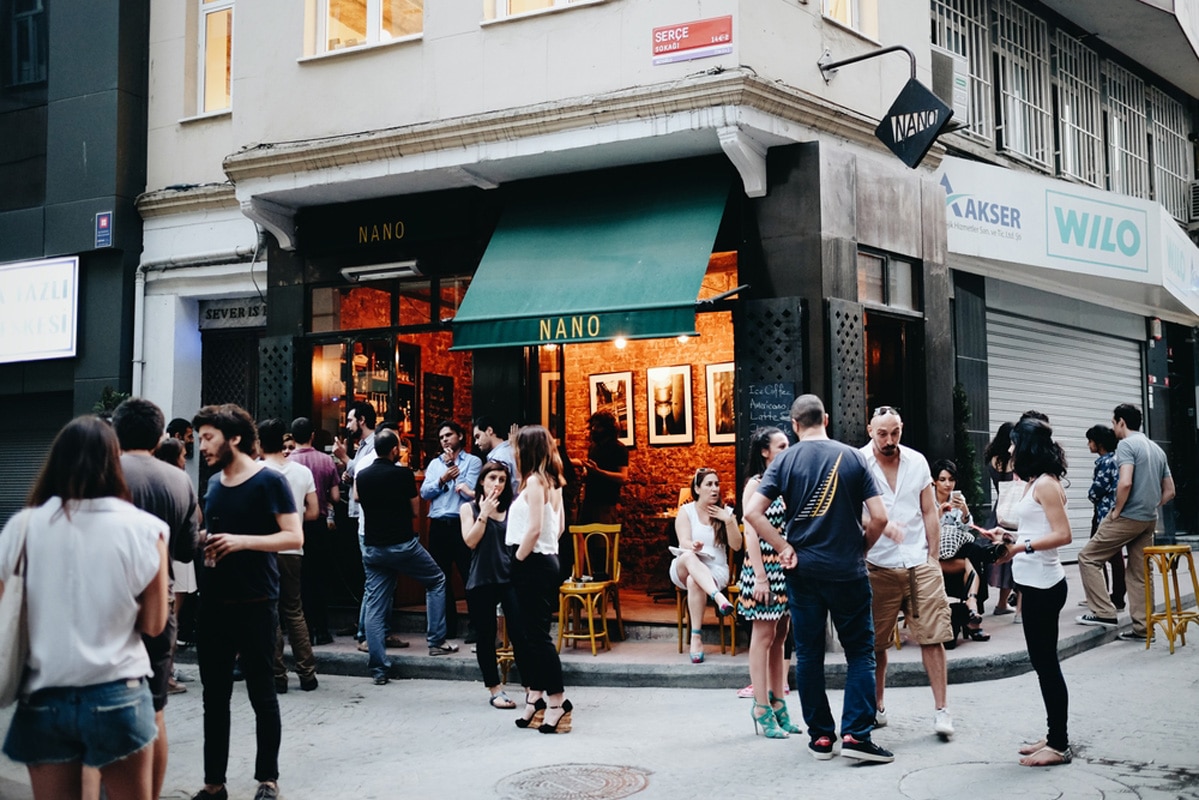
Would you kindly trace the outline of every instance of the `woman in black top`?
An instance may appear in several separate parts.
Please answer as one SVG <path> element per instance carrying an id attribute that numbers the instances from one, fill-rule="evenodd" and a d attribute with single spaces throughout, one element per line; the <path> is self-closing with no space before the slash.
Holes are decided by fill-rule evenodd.
<path id="1" fill-rule="evenodd" d="M 489 703 L 497 709 L 513 709 L 516 704 L 502 691 L 495 648 L 497 628 L 496 606 L 501 605 L 506 620 L 517 620 L 516 597 L 510 581 L 510 555 L 505 543 L 508 509 L 514 497 L 507 466 L 501 462 L 489 461 L 483 465 L 475 490 L 475 501 L 462 505 L 460 516 L 462 533 L 465 543 L 473 552 L 469 575 L 465 589 L 471 623 L 477 634 L 476 656 L 485 683 L 491 694 Z M 516 657 L 521 658 L 519 625 L 507 624 L 507 629 Z"/>

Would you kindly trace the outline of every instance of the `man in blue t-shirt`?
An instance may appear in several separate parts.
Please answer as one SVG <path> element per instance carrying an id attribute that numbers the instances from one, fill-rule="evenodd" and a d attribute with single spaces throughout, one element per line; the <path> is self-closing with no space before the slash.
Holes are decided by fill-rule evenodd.
<path id="1" fill-rule="evenodd" d="M 278 754 L 281 737 L 281 724 L 274 681 L 274 660 L 279 584 L 275 552 L 303 547 L 301 520 L 285 477 L 252 458 L 257 437 L 256 426 L 247 411 L 233 404 L 203 407 L 192 420 L 206 465 L 220 470 L 210 479 L 204 499 L 204 516 L 207 527 L 203 569 L 199 570 L 200 602 L 197 624 L 197 651 L 204 697 L 204 788 L 194 796 L 203 800 L 227 800 L 226 773 L 229 752 L 230 714 L 234 661 L 239 656 L 257 723 L 257 754 L 254 778 L 260 783 L 256 798 L 278 797 Z"/>
<path id="2" fill-rule="evenodd" d="M 814 395 L 801 395 L 791 406 L 791 422 L 799 442 L 775 458 L 745 509 L 745 522 L 776 549 L 787 573 L 799 695 L 810 739 L 809 750 L 818 761 L 832 758 L 836 729 L 825 690 L 824 663 L 826 622 L 830 614 L 846 654 L 847 670 L 841 725 L 843 757 L 889 763 L 895 756 L 871 741 L 875 715 L 875 664 L 871 590 L 864 555 L 885 530 L 888 516 L 861 452 L 827 437 L 828 416 L 820 399 Z M 786 504 L 785 539 L 765 518 L 766 508 L 780 495 Z M 863 504 L 870 513 L 865 531 L 862 520 Z"/>

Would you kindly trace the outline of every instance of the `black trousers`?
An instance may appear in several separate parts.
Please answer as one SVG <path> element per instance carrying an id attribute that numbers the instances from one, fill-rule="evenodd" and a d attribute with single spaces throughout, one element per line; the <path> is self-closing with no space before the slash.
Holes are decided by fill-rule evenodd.
<path id="1" fill-rule="evenodd" d="M 208 601 L 201 597 L 197 623 L 197 653 L 203 691 L 205 784 L 220 785 L 225 783 L 230 743 L 230 707 L 233 685 L 233 666 L 239 654 L 247 691 L 256 716 L 257 749 L 254 779 L 260 782 L 278 780 L 278 756 L 281 739 L 281 721 L 273 674 L 276 631 L 278 627 L 277 601 L 224 604 Z"/>
<path id="2" fill-rule="evenodd" d="M 1064 579 L 1046 590 L 1016 584 L 1022 596 L 1022 612 L 1023 628 L 1030 661 L 1037 674 L 1047 715 L 1047 746 L 1062 751 L 1069 745 L 1067 726 L 1068 718 L 1068 691 L 1060 665 L 1057 649 L 1059 629 L 1059 615 L 1065 604 L 1067 593 L 1067 585 Z"/>
<path id="3" fill-rule="evenodd" d="M 333 545 L 334 531 L 329 530 L 324 517 L 303 523 L 304 545 L 301 578 L 301 589 L 305 619 L 311 635 L 328 636 L 329 632 L 327 605 L 328 587 L 332 585 L 335 556 Z"/>
<path id="4" fill-rule="evenodd" d="M 511 583 L 478 586 L 466 592 L 466 597 L 472 626 L 477 635 L 476 652 L 477 661 L 485 684 L 489 688 L 501 684 L 496 655 L 497 618 L 496 605 L 502 606 L 509 638 L 518 669 L 523 679 L 527 667 L 522 666 L 526 655 L 516 592 Z"/>
<path id="5" fill-rule="evenodd" d="M 428 550 L 446 577 L 446 635 L 448 639 L 458 638 L 457 596 L 454 590 L 451 569 L 456 567 L 464 587 L 469 576 L 472 552 L 463 539 L 459 516 L 432 518 L 428 520 Z"/>
<path id="6" fill-rule="evenodd" d="M 555 643 L 550 633 L 552 616 L 557 609 L 559 578 L 559 566 L 557 556 L 532 553 L 522 562 L 512 559 L 512 585 L 515 589 L 521 632 L 524 642 L 525 658 L 517 664 L 524 682 L 531 690 L 538 690 L 548 694 L 557 694 L 564 690 L 561 664 Z"/>

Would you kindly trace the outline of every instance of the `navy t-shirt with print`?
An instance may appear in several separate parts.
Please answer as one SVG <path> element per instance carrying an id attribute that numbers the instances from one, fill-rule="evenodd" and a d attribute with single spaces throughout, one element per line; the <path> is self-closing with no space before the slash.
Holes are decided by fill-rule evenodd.
<path id="1" fill-rule="evenodd" d="M 797 554 L 796 574 L 827 580 L 849 580 L 867 576 L 861 519 L 864 500 L 880 494 L 863 455 L 857 450 L 835 440 L 805 440 L 792 446 L 774 459 L 762 478 L 757 491 L 771 500 L 781 495 L 786 505 L 785 536 Z"/>
<path id="2" fill-rule="evenodd" d="M 294 513 L 296 509 L 290 488 L 282 474 L 274 470 L 263 468 L 237 486 L 224 486 L 219 472 L 210 479 L 204 501 L 204 519 L 209 534 L 269 535 L 280 531 L 275 514 Z M 198 570 L 199 588 L 205 601 L 224 603 L 259 601 L 277 601 L 279 593 L 279 574 L 274 553 L 242 550 L 225 556 L 214 566 Z"/>

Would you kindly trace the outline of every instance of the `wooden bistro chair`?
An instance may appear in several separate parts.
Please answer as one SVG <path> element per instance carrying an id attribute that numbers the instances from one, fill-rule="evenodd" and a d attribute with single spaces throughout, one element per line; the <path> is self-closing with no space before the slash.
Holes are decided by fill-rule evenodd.
<path id="1" fill-rule="evenodd" d="M 678 640 L 678 651 L 681 655 L 684 651 L 684 634 L 691 626 L 685 590 L 676 587 L 676 605 Z M 731 655 L 736 656 L 736 623 L 737 613 L 735 612 L 725 617 L 716 616 L 720 637 L 720 654 L 726 654 L 726 630 L 728 634 L 728 645 L 731 649 Z M 739 572 L 735 559 L 736 553 L 731 548 L 727 548 L 730 582 L 723 591 L 732 605 L 737 606 L 740 588 L 739 583 Z"/>
<path id="2" fill-rule="evenodd" d="M 597 640 L 603 639 L 604 649 L 611 649 L 607 618 L 607 608 L 610 601 L 615 613 L 619 636 L 624 639 L 624 632 L 619 600 L 620 566 L 619 558 L 620 524 L 595 523 L 584 525 L 571 525 L 569 529 L 575 548 L 575 566 L 571 578 L 560 586 L 558 651 L 561 651 L 564 639 L 576 643 L 584 639 L 590 641 L 593 656 L 598 654 Z M 590 546 L 594 541 L 597 551 L 602 552 L 602 561 L 593 561 Z"/>

